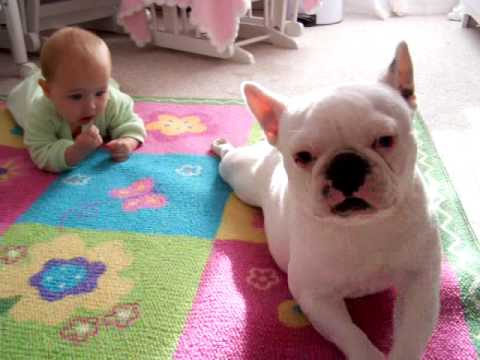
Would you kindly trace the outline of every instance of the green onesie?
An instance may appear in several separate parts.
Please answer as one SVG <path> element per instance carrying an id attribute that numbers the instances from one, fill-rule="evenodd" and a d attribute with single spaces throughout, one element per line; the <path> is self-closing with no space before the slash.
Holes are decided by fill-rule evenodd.
<path id="1" fill-rule="evenodd" d="M 62 119 L 56 111 L 54 104 L 44 94 L 37 81 L 41 78 L 41 72 L 38 70 L 20 83 L 12 90 L 7 99 L 7 106 L 16 121 L 24 129 L 24 142 L 33 161 L 39 168 L 54 172 L 60 172 L 70 168 L 66 162 L 65 157 L 65 150 L 74 143 L 71 130 L 67 121 Z M 142 120 L 133 110 L 133 99 L 120 91 L 112 80 L 108 88 L 109 96 L 105 112 L 96 117 L 95 124 L 98 128 L 102 137 L 108 137 L 112 139 L 123 137 L 131 137 L 143 143 L 146 135 L 146 131 Z"/>

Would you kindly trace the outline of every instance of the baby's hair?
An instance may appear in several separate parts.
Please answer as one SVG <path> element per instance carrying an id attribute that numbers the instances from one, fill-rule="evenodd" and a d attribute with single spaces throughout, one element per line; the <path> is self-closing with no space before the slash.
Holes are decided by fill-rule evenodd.
<path id="1" fill-rule="evenodd" d="M 90 31 L 75 27 L 64 27 L 51 35 L 42 47 L 40 55 L 40 64 L 43 77 L 48 81 L 52 80 L 58 67 L 65 60 L 74 59 L 90 61 L 98 58 L 100 52 L 103 50 L 108 57 L 108 62 L 111 63 L 111 56 L 107 45 L 102 39 Z"/>

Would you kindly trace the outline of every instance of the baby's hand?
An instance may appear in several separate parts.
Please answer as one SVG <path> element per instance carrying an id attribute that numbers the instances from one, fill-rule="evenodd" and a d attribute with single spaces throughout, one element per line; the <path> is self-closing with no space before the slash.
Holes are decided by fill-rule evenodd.
<path id="1" fill-rule="evenodd" d="M 128 137 L 124 137 L 126 138 L 121 138 L 113 140 L 106 144 L 107 149 L 111 152 L 112 159 L 115 161 L 123 161 L 127 160 L 131 152 L 133 152 L 140 144 L 138 140 Z"/>
<path id="2" fill-rule="evenodd" d="M 103 144 L 103 140 L 100 134 L 99 130 L 95 125 L 91 125 L 90 127 L 86 129 L 80 134 L 75 138 L 75 146 L 81 151 L 88 154 L 93 151 L 99 147 Z"/>
<path id="3" fill-rule="evenodd" d="M 70 166 L 75 166 L 97 148 L 102 145 L 103 141 L 98 129 L 94 124 L 90 128 L 86 129 L 80 134 L 75 138 L 75 143 L 66 149 L 65 155 L 65 159 L 66 163 Z"/>

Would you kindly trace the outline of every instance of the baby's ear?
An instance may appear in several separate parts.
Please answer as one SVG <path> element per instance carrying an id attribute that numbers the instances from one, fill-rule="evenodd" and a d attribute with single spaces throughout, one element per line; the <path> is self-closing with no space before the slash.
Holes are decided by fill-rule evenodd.
<path id="1" fill-rule="evenodd" d="M 250 110 L 259 122 L 263 129 L 269 143 L 273 145 L 277 143 L 279 127 L 279 123 L 282 113 L 286 110 L 286 106 L 283 101 L 280 100 L 278 96 L 270 92 L 253 82 L 244 82 L 242 85 L 242 93 Z"/>
<path id="2" fill-rule="evenodd" d="M 45 96 L 50 97 L 50 93 L 47 81 L 46 80 L 41 78 L 41 79 L 38 80 L 38 84 L 42 89 Z"/>
<path id="3" fill-rule="evenodd" d="M 381 81 L 385 82 L 397 90 L 414 110 L 416 107 L 416 101 L 414 81 L 414 75 L 413 66 L 408 47 L 406 42 L 402 41 L 397 46 L 394 59 L 388 68 L 385 74 L 381 77 Z"/>

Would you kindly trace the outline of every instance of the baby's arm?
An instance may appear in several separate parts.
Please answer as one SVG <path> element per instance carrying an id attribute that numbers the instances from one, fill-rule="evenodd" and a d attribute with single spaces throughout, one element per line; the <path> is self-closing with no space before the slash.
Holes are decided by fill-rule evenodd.
<path id="1" fill-rule="evenodd" d="M 127 137 L 123 137 L 113 140 L 106 144 L 107 149 L 111 152 L 112 159 L 115 161 L 123 161 L 127 160 L 131 152 L 132 152 L 139 147 L 141 143 L 137 140 L 133 138 Z"/>
<path id="2" fill-rule="evenodd" d="M 103 140 L 100 134 L 98 129 L 95 125 L 91 125 L 91 126 L 82 131 L 82 133 L 77 136 L 74 143 L 66 149 L 65 154 L 65 160 L 68 166 L 72 167 L 76 165 L 88 156 L 92 152 L 96 150 L 97 148 L 103 144 Z"/>
<path id="3" fill-rule="evenodd" d="M 33 162 L 41 169 L 53 172 L 61 172 L 74 166 L 88 155 L 92 151 L 92 147 L 81 140 L 88 135 L 80 134 L 77 138 L 75 142 L 71 139 L 61 138 L 57 135 L 61 130 L 59 123 L 55 120 L 48 117 L 32 117 L 25 128 L 24 142 L 28 149 Z"/>
<path id="4" fill-rule="evenodd" d="M 24 129 L 24 142 L 30 154 L 32 160 L 38 168 L 53 172 L 60 172 L 69 169 L 70 166 L 65 162 L 65 152 L 74 142 L 70 139 L 59 138 L 56 133 L 58 132 L 56 121 L 49 118 L 42 118 L 33 116 L 27 121 L 27 125 Z"/>
<path id="5" fill-rule="evenodd" d="M 110 92 L 110 103 L 106 115 L 110 119 L 109 130 L 112 140 L 106 144 L 107 149 L 111 152 L 112 158 L 117 161 L 123 161 L 128 159 L 129 155 L 143 143 L 146 135 L 146 131 L 144 125 L 143 120 L 135 113 L 133 108 L 134 104 L 132 98 L 127 95 L 115 89 Z"/>

